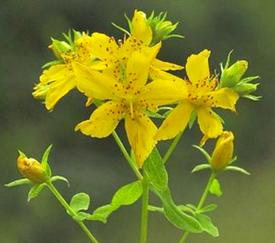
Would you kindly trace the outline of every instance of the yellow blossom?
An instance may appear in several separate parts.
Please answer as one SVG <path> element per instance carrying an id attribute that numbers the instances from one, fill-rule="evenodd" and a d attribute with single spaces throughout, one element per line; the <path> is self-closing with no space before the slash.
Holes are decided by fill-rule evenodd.
<path id="1" fill-rule="evenodd" d="M 65 95 L 74 88 L 76 87 L 76 80 L 74 72 L 72 67 L 73 63 L 80 63 L 86 65 L 93 65 L 93 68 L 97 69 L 97 63 L 92 62 L 91 47 L 91 37 L 84 33 L 74 40 L 73 46 L 66 45 L 66 51 L 62 52 L 58 52 L 52 44 L 50 47 L 54 51 L 55 55 L 61 58 L 62 63 L 53 65 L 48 69 L 43 71 L 42 75 L 40 77 L 40 81 L 34 88 L 33 96 L 38 99 L 45 100 L 45 105 L 48 110 L 53 109 L 57 102 Z M 59 42 L 62 44 L 64 42 Z"/>
<path id="2" fill-rule="evenodd" d="M 24 177 L 28 179 L 34 183 L 39 184 L 45 182 L 48 178 L 47 174 L 46 174 L 45 170 L 40 163 L 36 160 L 32 158 L 28 158 L 22 153 L 21 152 L 19 156 L 17 159 L 17 166 L 19 171 Z"/>
<path id="3" fill-rule="evenodd" d="M 223 169 L 229 164 L 232 159 L 233 154 L 234 150 L 234 143 L 233 145 L 234 136 L 232 132 L 228 131 L 224 131 L 219 137 L 219 138 L 216 143 L 215 148 L 212 154 L 211 161 L 211 166 L 214 170 L 218 171 Z"/>
<path id="4" fill-rule="evenodd" d="M 74 67 L 78 80 L 78 88 L 87 96 L 102 100 L 107 100 L 107 102 L 98 107 L 91 115 L 89 120 L 83 121 L 76 126 L 76 130 L 80 130 L 83 134 L 94 137 L 101 138 L 109 136 L 115 129 L 121 119 L 125 119 L 125 128 L 129 142 L 134 152 L 139 167 L 141 167 L 146 158 L 149 156 L 156 143 L 154 136 L 157 130 L 156 126 L 146 114 L 147 110 L 155 110 L 158 106 L 172 103 L 177 101 L 183 96 L 185 87 L 182 82 L 172 81 L 155 80 L 147 84 L 149 71 L 151 63 L 157 54 L 161 45 L 157 45 L 151 48 L 149 47 L 133 52 L 129 57 L 124 70 L 120 72 L 119 76 L 112 77 L 108 74 L 92 70 L 81 64 L 75 64 Z"/>
<path id="5" fill-rule="evenodd" d="M 147 21 L 145 13 L 135 10 L 133 18 L 131 24 L 131 35 L 118 43 L 116 42 L 114 38 L 108 36 L 102 33 L 93 33 L 91 37 L 92 54 L 98 59 L 98 67 L 105 73 L 107 73 L 116 79 L 120 76 L 121 70 L 124 70 L 128 59 L 133 52 L 146 48 L 150 45 L 152 38 L 152 31 Z M 171 63 L 162 61 L 156 58 L 154 58 L 150 66 L 150 76 L 154 74 L 153 79 L 158 78 L 158 74 L 165 71 L 172 70 L 179 70 L 184 67 Z"/>
<path id="6" fill-rule="evenodd" d="M 161 140 L 170 139 L 176 136 L 179 132 L 183 131 L 188 123 L 193 112 L 195 112 L 197 116 L 200 129 L 204 135 L 204 137 L 201 142 L 202 145 L 208 138 L 214 138 L 220 135 L 223 130 L 222 122 L 218 115 L 211 109 L 217 107 L 218 107 L 235 111 L 235 105 L 239 97 L 238 94 L 229 88 L 221 88 L 217 89 L 217 83 L 218 81 L 216 77 L 210 75 L 208 59 L 210 55 L 210 50 L 204 50 L 197 54 L 193 54 L 187 59 L 186 70 L 189 80 L 185 81 L 187 89 L 188 90 L 185 97 L 179 102 L 177 106 L 167 117 L 162 124 L 156 136 L 156 140 Z"/>

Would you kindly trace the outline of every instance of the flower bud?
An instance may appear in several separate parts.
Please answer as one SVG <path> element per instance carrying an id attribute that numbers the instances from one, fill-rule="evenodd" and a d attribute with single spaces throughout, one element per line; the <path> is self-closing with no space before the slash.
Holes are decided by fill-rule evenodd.
<path id="1" fill-rule="evenodd" d="M 221 76 L 221 86 L 224 87 L 233 87 L 237 85 L 246 71 L 248 67 L 248 62 L 245 60 L 241 60 L 236 62 L 229 67 L 224 69 Z"/>
<path id="2" fill-rule="evenodd" d="M 48 177 L 45 171 L 45 170 L 40 163 L 36 160 L 32 158 L 28 158 L 22 153 L 21 152 L 19 156 L 17 159 L 17 166 L 19 171 L 22 175 L 24 177 L 36 184 L 40 184 L 44 182 L 48 179 Z"/>
<path id="3" fill-rule="evenodd" d="M 49 46 L 50 50 L 51 48 L 54 54 L 58 59 L 62 59 L 62 54 L 67 52 L 71 50 L 71 46 L 66 42 L 64 41 L 60 41 L 52 38 L 52 44 Z"/>
<path id="4" fill-rule="evenodd" d="M 232 132 L 228 131 L 224 131 L 220 136 L 217 141 L 215 147 L 214 151 L 213 151 L 211 159 L 211 163 L 210 163 L 213 170 L 218 171 L 222 170 L 229 164 L 232 159 L 234 148 L 233 139 L 234 141 L 234 136 Z"/>
<path id="5" fill-rule="evenodd" d="M 242 83 L 238 85 L 234 88 L 234 91 L 238 93 L 238 94 L 242 96 L 242 95 L 246 95 L 256 91 L 257 89 L 257 85 L 258 87 L 259 83 Z"/>

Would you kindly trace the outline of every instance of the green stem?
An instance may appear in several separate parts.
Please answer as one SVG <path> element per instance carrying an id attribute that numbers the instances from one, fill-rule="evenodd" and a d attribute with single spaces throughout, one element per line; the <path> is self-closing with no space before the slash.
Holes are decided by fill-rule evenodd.
<path id="1" fill-rule="evenodd" d="M 56 188 L 51 182 L 48 182 L 47 185 L 50 190 L 54 195 L 60 203 L 66 210 L 69 214 L 73 216 L 77 216 L 76 212 L 73 210 L 63 197 Z M 79 221 L 76 221 L 76 222 L 80 227 L 85 234 L 87 235 L 91 242 L 96 243 L 98 243 L 97 239 L 96 239 L 83 222 Z"/>
<path id="2" fill-rule="evenodd" d="M 163 158 L 163 163 L 166 163 L 175 149 L 183 134 L 183 132 L 180 132 L 174 139 L 170 145 L 168 149 Z"/>
<path id="3" fill-rule="evenodd" d="M 146 176 L 144 176 L 143 179 L 142 184 L 143 182 L 143 190 L 142 201 L 141 218 L 141 222 L 140 239 L 140 243 L 145 243 L 147 242 L 148 228 L 148 213 L 149 195 L 149 185 Z"/>
<path id="4" fill-rule="evenodd" d="M 212 172 L 210 176 L 207 184 L 204 191 L 196 208 L 196 212 L 200 210 L 203 206 L 206 200 L 209 193 L 209 189 L 210 189 L 212 183 L 216 176 L 216 173 Z M 185 243 L 187 238 L 190 233 L 191 232 L 186 231 L 185 232 L 179 242 L 180 243 Z"/>
<path id="5" fill-rule="evenodd" d="M 135 174 L 138 178 L 138 179 L 142 180 L 143 178 L 142 174 L 141 174 L 136 165 L 127 151 L 123 143 L 116 132 L 114 130 L 112 134 L 116 142 L 124 156 L 127 161 Z"/>

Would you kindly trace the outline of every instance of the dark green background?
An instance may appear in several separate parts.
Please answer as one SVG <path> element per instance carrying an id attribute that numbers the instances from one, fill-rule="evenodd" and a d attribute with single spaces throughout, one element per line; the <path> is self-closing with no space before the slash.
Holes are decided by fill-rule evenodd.
<path id="1" fill-rule="evenodd" d="M 230 1 L 214 0 L 128 1 L 124 0 L 110 1 L 77 0 L 73 1 L 37 0 L 0 0 L 0 180 L 1 185 L 19 177 L 16 167 L 17 148 L 38 159 L 47 144 L 54 143 L 50 161 L 55 172 L 69 178 L 72 186 L 68 189 L 61 182 L 58 186 L 67 199 L 77 192 L 84 191 L 91 195 L 93 208 L 108 202 L 117 188 L 135 179 L 112 138 L 102 139 L 91 139 L 73 131 L 74 125 L 88 117 L 91 111 L 84 107 L 85 98 L 74 91 L 63 99 L 52 113 L 48 113 L 40 103 L 32 98 L 31 94 L 34 83 L 38 82 L 42 64 L 51 59 L 52 55 L 47 48 L 51 36 L 58 38 L 70 28 L 103 32 L 116 37 L 121 36 L 119 31 L 111 26 L 111 22 L 124 25 L 123 13 L 131 17 L 134 9 L 140 9 L 148 13 L 152 11 L 167 11 L 171 20 L 181 22 L 177 32 L 186 36 L 185 40 L 175 39 L 164 42 L 160 55 L 162 59 L 184 64 L 187 56 L 200 51 L 205 48 L 212 50 L 211 61 L 212 70 L 219 69 L 219 63 L 225 59 L 228 52 L 234 48 L 233 59 L 248 59 L 250 65 L 248 74 L 261 76 L 261 85 L 258 93 L 264 97 L 257 103 L 242 99 L 238 104 L 238 113 L 222 112 L 226 122 L 225 127 L 235 132 L 236 136 L 235 148 L 239 164 L 253 173 L 250 177 L 228 172 L 221 176 L 224 195 L 220 198 L 209 197 L 209 202 L 216 202 L 220 205 L 212 215 L 220 230 L 220 237 L 215 239 L 205 234 L 190 236 L 189 243 L 273 243 L 275 236 L 275 152 L 274 130 L 275 52 L 275 4 L 273 0 Z M 26 202 L 27 187 L 8 189 L 0 186 L 0 243 L 23 243 L 64 242 L 69 243 L 88 242 L 78 227 L 64 212 L 50 193 L 46 189 L 36 201 Z M 177 202 L 196 203 L 207 180 L 207 171 L 191 175 L 190 171 L 197 162 L 201 162 L 202 156 L 190 146 L 197 143 L 201 135 L 196 124 L 192 131 L 187 131 L 176 151 L 167 165 L 170 177 L 170 185 Z M 138 243 L 140 210 L 138 204 L 123 208 L 112 215 L 106 225 L 99 223 L 88 223 L 100 241 L 108 243 Z M 151 214 L 150 218 L 149 231 L 149 243 L 176 243 L 182 233 L 175 229 L 158 214 Z M 166 145 L 162 143 L 162 150 Z"/>

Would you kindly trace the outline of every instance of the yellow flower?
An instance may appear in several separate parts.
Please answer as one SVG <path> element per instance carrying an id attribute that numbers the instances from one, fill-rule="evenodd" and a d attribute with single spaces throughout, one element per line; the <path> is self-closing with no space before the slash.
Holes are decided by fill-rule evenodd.
<path id="1" fill-rule="evenodd" d="M 48 178 L 48 177 L 44 169 L 41 164 L 36 160 L 32 158 L 28 158 L 22 153 L 21 152 L 19 156 L 17 159 L 17 166 L 19 171 L 24 177 L 28 179 L 34 183 L 39 184 L 45 182 Z"/>
<path id="2" fill-rule="evenodd" d="M 217 85 L 217 78 L 210 75 L 208 60 L 210 54 L 210 50 L 204 50 L 198 54 L 192 55 L 187 59 L 186 70 L 189 80 L 185 81 L 188 91 L 185 97 L 181 100 L 177 106 L 167 117 L 162 124 L 156 136 L 156 140 L 161 140 L 170 139 L 176 136 L 179 132 L 183 131 L 188 123 L 193 112 L 196 112 L 200 129 L 204 135 L 204 137 L 201 142 L 202 145 L 209 138 L 214 138 L 220 135 L 223 130 L 222 122 L 218 115 L 211 109 L 217 107 L 234 111 L 235 111 L 235 105 L 239 97 L 231 88 L 224 88 L 216 89 Z"/>
<path id="3" fill-rule="evenodd" d="M 135 10 L 135 12 L 131 24 L 131 35 L 126 39 L 122 42 L 121 40 L 118 45 L 114 38 L 113 38 L 101 33 L 93 33 L 91 37 L 92 54 L 99 60 L 98 64 L 103 72 L 107 73 L 116 79 L 120 76 L 121 70 L 124 70 L 128 60 L 132 53 L 139 50 L 146 48 L 150 45 L 152 38 L 152 31 L 147 21 L 145 13 Z M 150 70 L 150 74 L 154 75 L 154 79 L 158 77 L 158 73 L 162 71 L 175 70 L 179 70 L 184 67 L 171 63 L 162 61 L 158 59 L 154 58 L 151 64 Z"/>
<path id="4" fill-rule="evenodd" d="M 45 100 L 45 105 L 48 110 L 53 109 L 57 102 L 65 95 L 74 88 L 76 87 L 76 80 L 74 72 L 72 66 L 73 63 L 81 63 L 87 65 L 92 65 L 93 63 L 93 68 L 97 69 L 97 64 L 92 62 L 91 47 L 91 37 L 84 33 L 74 41 L 73 46 L 66 45 L 66 51 L 60 53 L 52 44 L 50 47 L 54 52 L 57 56 L 61 58 L 62 63 L 51 66 L 49 69 L 43 71 L 42 75 L 40 77 L 40 81 L 34 88 L 33 96 L 38 99 Z M 58 42 L 62 44 L 67 42 Z"/>
<path id="5" fill-rule="evenodd" d="M 211 167 L 216 171 L 222 170 L 229 164 L 232 159 L 234 148 L 233 139 L 234 141 L 234 136 L 232 132 L 228 131 L 224 131 L 219 137 L 219 138 L 216 143 L 215 148 L 212 154 L 211 163 Z"/>
<path id="6" fill-rule="evenodd" d="M 184 86 L 182 82 L 157 80 L 151 82 L 147 84 L 149 69 L 152 61 L 158 52 L 160 45 L 150 48 L 144 48 L 143 51 L 136 51 L 132 53 L 127 62 L 122 77 L 111 77 L 107 74 L 92 70 L 81 64 L 75 64 L 74 66 L 78 79 L 78 88 L 87 96 L 102 100 L 107 100 L 107 102 L 98 107 L 91 115 L 89 120 L 83 121 L 76 126 L 76 130 L 80 130 L 84 134 L 93 137 L 101 138 L 109 136 L 115 129 L 121 119 L 125 119 L 125 128 L 129 142 L 135 154 L 139 168 L 151 152 L 156 143 L 154 136 L 157 130 L 156 126 L 146 114 L 146 110 L 155 110 L 158 106 L 175 102 L 182 97 Z"/>

